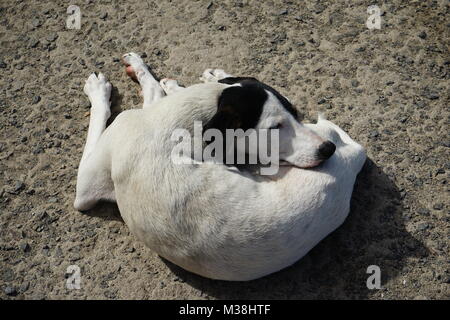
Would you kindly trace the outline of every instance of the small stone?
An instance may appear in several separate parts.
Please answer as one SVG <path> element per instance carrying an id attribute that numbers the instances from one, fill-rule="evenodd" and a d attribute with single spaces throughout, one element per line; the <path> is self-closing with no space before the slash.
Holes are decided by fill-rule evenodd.
<path id="1" fill-rule="evenodd" d="M 357 80 L 353 80 L 352 79 L 351 84 L 353 87 L 358 87 L 359 83 Z"/>
<path id="2" fill-rule="evenodd" d="M 443 203 L 437 203 L 433 205 L 433 209 L 436 210 L 442 210 L 444 206 Z"/>
<path id="3" fill-rule="evenodd" d="M 25 186 L 24 182 L 20 181 L 17 181 L 14 186 L 14 192 L 19 192 L 25 188 Z"/>
<path id="4" fill-rule="evenodd" d="M 7 286 L 4 290 L 5 294 L 9 296 L 13 296 L 17 295 L 17 290 L 13 287 Z"/>
<path id="5" fill-rule="evenodd" d="M 22 284 L 19 288 L 19 292 L 22 293 L 26 292 L 29 288 L 30 284 L 29 282 L 26 282 Z"/>
<path id="6" fill-rule="evenodd" d="M 55 33 L 51 33 L 53 34 L 50 34 L 46 37 L 47 41 L 52 42 L 54 42 L 58 37 L 59 36 Z"/>
<path id="7" fill-rule="evenodd" d="M 424 101 L 420 100 L 416 102 L 416 106 L 419 108 L 424 108 L 426 105 Z"/>
<path id="8" fill-rule="evenodd" d="M 42 211 L 42 212 L 35 213 L 37 214 L 35 215 L 38 220 L 44 220 L 48 218 L 49 216 L 46 211 Z"/>
<path id="9" fill-rule="evenodd" d="M 288 10 L 287 9 L 283 9 L 279 11 L 278 14 L 279 15 L 287 15 L 288 14 Z"/>
<path id="10" fill-rule="evenodd" d="M 423 31 L 418 34 L 419 38 L 424 39 L 428 38 L 427 37 L 427 35 L 425 31 Z"/>
<path id="11" fill-rule="evenodd" d="M 379 136 L 380 135 L 378 131 L 376 130 L 372 130 L 369 134 L 370 137 L 375 138 Z"/>
<path id="12" fill-rule="evenodd" d="M 214 2 L 210 1 L 207 6 L 206 9 L 210 9 L 212 7 L 213 3 Z"/>
<path id="13" fill-rule="evenodd" d="M 34 96 L 32 100 L 32 104 L 37 104 L 41 99 L 42 98 L 38 95 L 36 96 Z"/>
<path id="14" fill-rule="evenodd" d="M 22 251 L 24 252 L 28 252 L 32 249 L 31 248 L 29 244 L 25 242 L 25 243 L 20 244 L 20 246 L 19 246 Z"/>
<path id="15" fill-rule="evenodd" d="M 33 26 L 33 27 L 37 28 L 37 27 L 41 26 L 41 21 L 37 18 L 33 18 L 31 22 Z"/>
<path id="16" fill-rule="evenodd" d="M 422 94 L 422 96 L 427 98 L 431 100 L 434 100 L 439 99 L 440 96 L 439 95 L 436 91 L 430 90 L 427 87 L 427 90 L 426 88 Z"/>
<path id="17" fill-rule="evenodd" d="M 317 103 L 320 105 L 320 104 L 324 104 L 326 101 L 326 99 L 324 98 L 320 98 Z"/>
<path id="18" fill-rule="evenodd" d="M 6 68 L 7 66 L 5 62 L 1 60 L 0 61 L 0 68 Z"/>
<path id="19" fill-rule="evenodd" d="M 421 223 L 417 226 L 417 230 L 419 231 L 423 231 L 429 228 L 430 227 L 429 223 L 423 222 L 425 223 Z"/>
<path id="20" fill-rule="evenodd" d="M 108 14 L 107 12 L 102 12 L 100 15 L 100 19 L 104 19 L 103 20 L 107 18 Z"/>
<path id="21" fill-rule="evenodd" d="M 317 14 L 319 14 L 323 12 L 326 8 L 325 6 L 321 4 L 317 4 L 315 7 L 314 12 Z"/>
<path id="22" fill-rule="evenodd" d="M 429 210 L 425 208 L 420 208 L 416 211 L 421 215 L 428 216 L 430 214 L 430 210 Z"/>
<path id="23" fill-rule="evenodd" d="M 223 31 L 227 28 L 225 26 L 221 25 L 216 28 L 220 31 Z"/>

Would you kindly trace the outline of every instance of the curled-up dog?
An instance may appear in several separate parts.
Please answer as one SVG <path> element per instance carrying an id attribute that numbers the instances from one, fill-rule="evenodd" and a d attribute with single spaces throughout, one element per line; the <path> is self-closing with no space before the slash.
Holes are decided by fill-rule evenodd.
<path id="1" fill-rule="evenodd" d="M 78 172 L 75 208 L 81 211 L 90 209 L 100 200 L 116 201 L 123 219 L 133 234 L 161 256 L 190 271 L 214 279 L 241 281 L 255 279 L 277 271 L 292 264 L 301 258 L 325 237 L 343 223 L 349 212 L 351 195 L 356 177 L 366 158 L 364 149 L 337 126 L 320 115 L 316 124 L 302 124 L 297 119 L 297 111 L 289 101 L 274 89 L 252 78 L 235 77 L 217 69 L 207 69 L 202 76 L 203 83 L 184 88 L 172 79 L 156 80 L 138 55 L 130 53 L 123 56 L 127 73 L 139 82 L 144 100 L 142 109 L 123 111 L 106 129 L 106 122 L 110 115 L 110 101 L 111 85 L 102 74 L 92 74 L 86 82 L 84 89 L 91 102 L 91 115 L 87 139 Z M 279 167 L 273 174 L 263 175 L 228 164 L 198 159 L 188 153 L 196 161 L 186 164 L 173 162 L 173 151 L 179 142 L 173 138 L 173 133 L 181 128 L 194 137 L 195 122 L 203 123 L 203 131 L 211 129 L 223 133 L 230 129 L 254 130 L 258 132 L 278 130 L 278 155 L 275 161 Z M 248 156 L 259 152 L 259 146 L 252 151 L 246 146 L 242 151 Z M 198 142 L 205 146 L 204 140 Z"/>

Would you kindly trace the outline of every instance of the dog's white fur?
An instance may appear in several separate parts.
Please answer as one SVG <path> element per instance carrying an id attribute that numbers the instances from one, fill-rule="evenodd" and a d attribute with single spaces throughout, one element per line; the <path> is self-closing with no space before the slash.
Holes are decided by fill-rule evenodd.
<path id="1" fill-rule="evenodd" d="M 85 148 L 79 167 L 75 208 L 79 210 L 91 209 L 99 199 L 116 201 L 124 221 L 136 237 L 162 256 L 185 269 L 209 278 L 228 280 L 251 280 L 277 271 L 292 264 L 302 257 L 327 235 L 343 223 L 349 212 L 350 200 L 356 176 L 365 161 L 365 150 L 337 126 L 319 116 L 317 124 L 303 124 L 312 131 L 336 144 L 335 154 L 320 166 L 312 169 L 281 167 L 277 175 L 269 178 L 238 171 L 230 167 L 209 163 L 190 165 L 175 165 L 169 160 L 174 143 L 170 139 L 173 130 L 179 128 L 192 129 L 193 119 L 206 121 L 214 115 L 218 97 L 227 85 L 214 82 L 224 75 L 207 69 L 206 83 L 181 89 L 174 80 L 164 79 L 158 84 L 137 55 L 128 53 L 124 58 L 135 70 L 143 90 L 144 109 L 123 111 L 105 131 L 105 124 L 110 114 L 109 105 L 110 85 L 102 75 L 88 77 L 84 90 L 92 103 L 90 124 Z M 164 89 L 169 95 L 162 99 Z"/>

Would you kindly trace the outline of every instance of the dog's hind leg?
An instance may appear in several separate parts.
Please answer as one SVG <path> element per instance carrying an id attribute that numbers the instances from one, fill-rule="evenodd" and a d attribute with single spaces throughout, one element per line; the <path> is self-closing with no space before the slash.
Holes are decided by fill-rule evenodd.
<path id="1" fill-rule="evenodd" d="M 84 87 L 84 91 L 88 96 L 91 103 L 90 120 L 87 138 L 78 170 L 76 197 L 74 204 L 76 209 L 81 211 L 89 209 L 94 206 L 97 201 L 102 199 L 115 201 L 113 182 L 112 182 L 108 163 L 110 158 L 107 153 L 107 148 L 101 144 L 101 138 L 105 130 L 107 121 L 111 114 L 110 109 L 110 103 L 111 85 L 101 73 L 97 77 L 94 73 L 89 76 Z"/>
<path id="2" fill-rule="evenodd" d="M 180 90 L 186 89 L 184 87 L 180 86 L 176 80 L 168 78 L 165 78 L 160 81 L 160 85 L 166 94 L 167 95 L 171 94 Z"/>
<path id="3" fill-rule="evenodd" d="M 131 52 L 123 55 L 123 61 L 126 66 L 126 71 L 129 76 L 134 80 L 138 81 L 142 89 L 142 93 L 144 101 L 143 104 L 143 108 L 146 108 L 166 95 L 160 85 L 160 84 L 153 76 L 141 58 L 135 53 Z"/>
<path id="4" fill-rule="evenodd" d="M 234 77 L 234 76 L 227 73 L 224 70 L 220 69 L 206 69 L 200 78 L 200 80 L 206 83 L 209 82 L 217 82 L 225 78 Z"/>

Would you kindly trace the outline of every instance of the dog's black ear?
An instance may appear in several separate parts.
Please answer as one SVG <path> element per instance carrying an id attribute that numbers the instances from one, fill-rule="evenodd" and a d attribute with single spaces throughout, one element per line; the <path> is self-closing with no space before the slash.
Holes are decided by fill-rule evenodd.
<path id="1" fill-rule="evenodd" d="M 219 98 L 217 112 L 203 127 L 203 132 L 212 128 L 220 130 L 225 137 L 226 129 L 243 129 L 244 131 L 250 128 L 254 128 L 257 124 L 261 115 L 264 104 L 268 96 L 264 89 L 254 83 L 242 86 L 234 86 L 224 89 L 220 97 Z"/>
<path id="2" fill-rule="evenodd" d="M 259 82 L 256 78 L 252 77 L 228 77 L 218 81 L 219 83 L 230 84 L 230 85 L 233 84 L 245 82 Z"/>

